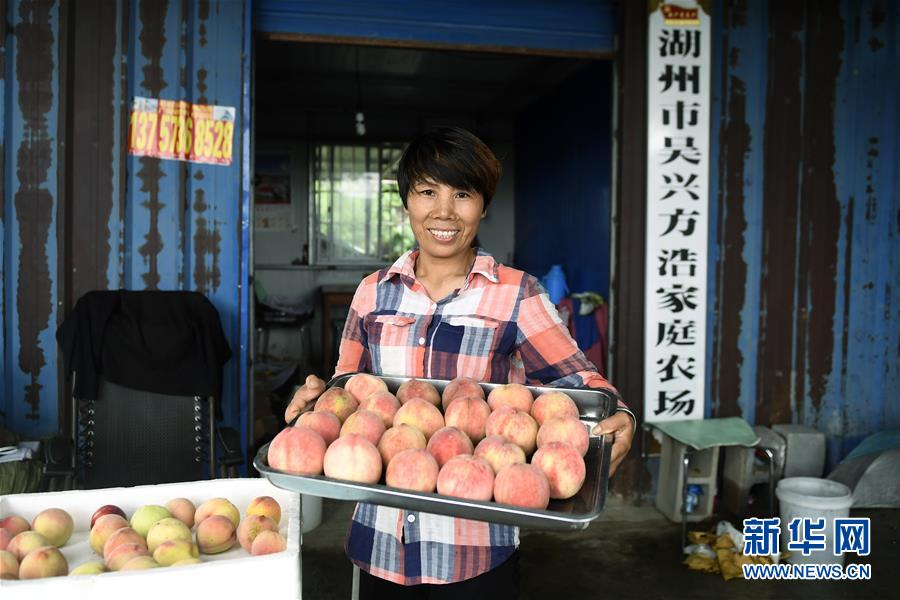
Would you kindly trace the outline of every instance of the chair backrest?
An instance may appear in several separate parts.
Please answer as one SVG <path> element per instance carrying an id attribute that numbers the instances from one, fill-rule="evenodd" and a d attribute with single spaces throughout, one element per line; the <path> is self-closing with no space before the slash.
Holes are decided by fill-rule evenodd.
<path id="1" fill-rule="evenodd" d="M 83 472 L 85 487 L 89 489 L 200 480 L 209 476 L 210 448 L 209 429 L 211 400 L 206 398 L 166 395 L 129 389 L 101 379 L 98 398 L 94 400 L 75 400 L 79 420 L 78 455 Z"/>

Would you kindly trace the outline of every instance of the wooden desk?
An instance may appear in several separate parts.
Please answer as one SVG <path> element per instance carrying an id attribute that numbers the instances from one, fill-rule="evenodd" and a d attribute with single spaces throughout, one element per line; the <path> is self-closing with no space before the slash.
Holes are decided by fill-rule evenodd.
<path id="1" fill-rule="evenodd" d="M 350 307 L 357 285 L 322 285 L 320 289 L 320 297 L 322 321 L 322 335 L 323 345 L 322 349 L 323 377 L 328 378 L 334 373 L 335 366 L 333 357 L 340 340 L 333 339 L 332 322 L 335 317 L 336 309 L 340 309 L 343 316 Z"/>

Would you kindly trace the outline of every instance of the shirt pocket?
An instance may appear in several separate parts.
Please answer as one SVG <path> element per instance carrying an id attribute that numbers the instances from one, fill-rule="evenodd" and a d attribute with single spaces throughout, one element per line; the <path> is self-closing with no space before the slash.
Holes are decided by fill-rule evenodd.
<path id="1" fill-rule="evenodd" d="M 415 318 L 410 316 L 394 315 L 367 315 L 364 319 L 364 324 L 366 331 L 370 350 L 376 350 L 383 347 L 410 347 L 410 337 L 415 333 Z"/>
<path id="2" fill-rule="evenodd" d="M 467 316 L 455 315 L 444 318 L 435 341 L 436 350 L 451 353 L 459 354 L 461 359 L 468 357 L 478 357 L 490 360 L 496 350 L 496 340 L 502 332 L 502 323 L 496 320 L 479 316 Z"/>

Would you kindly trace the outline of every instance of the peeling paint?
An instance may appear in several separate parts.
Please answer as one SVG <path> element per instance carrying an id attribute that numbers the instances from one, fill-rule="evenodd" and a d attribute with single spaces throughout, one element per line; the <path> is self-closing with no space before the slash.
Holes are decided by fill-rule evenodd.
<path id="1" fill-rule="evenodd" d="M 121 108 L 115 104 L 113 85 L 117 54 L 116 24 L 119 18 L 117 3 L 77 3 L 70 7 L 69 17 L 76 31 L 83 32 L 73 38 L 70 44 L 72 55 L 69 67 L 72 71 L 70 100 L 72 108 L 70 145 L 72 149 L 71 171 L 78 174 L 70 192 L 80 199 L 93 198 L 92 202 L 71 202 L 66 210 L 71 229 L 67 264 L 65 302 L 70 306 L 87 291 L 108 288 L 110 264 L 115 258 L 112 251 L 116 243 L 116 230 L 110 225 L 114 222 L 114 186 L 117 176 L 117 132 L 121 131 L 117 124 Z"/>
<path id="2" fill-rule="evenodd" d="M 206 22 L 209 18 L 210 12 L 210 0 L 199 0 L 198 5 L 198 18 L 200 22 L 198 26 L 198 41 L 201 48 L 205 48 L 208 44 L 207 29 L 207 24 Z"/>
<path id="3" fill-rule="evenodd" d="M 769 4 L 768 76 L 766 102 L 766 121 L 763 133 L 764 172 L 763 196 L 766 202 L 762 226 L 763 242 L 763 268 L 761 285 L 760 336 L 758 353 L 756 415 L 757 423 L 766 424 L 793 422 L 791 402 L 794 397 L 793 364 L 793 338 L 796 304 L 795 280 L 799 183 L 797 167 L 803 161 L 799 142 L 802 138 L 802 96 L 798 74 L 802 72 L 803 51 L 799 36 L 804 26 L 803 5 L 789 2 Z"/>
<path id="4" fill-rule="evenodd" d="M 55 65 L 53 53 L 54 41 L 51 23 L 52 2 L 22 1 L 18 8 L 21 21 L 14 27 L 18 48 L 16 55 L 16 77 L 19 83 L 18 106 L 24 120 L 25 134 L 16 152 L 16 179 L 18 187 L 13 196 L 19 232 L 18 273 L 16 304 L 19 338 L 18 361 L 20 370 L 30 376 L 30 383 L 25 386 L 24 399 L 30 408 L 26 419 L 38 420 L 41 385 L 38 381 L 41 371 L 47 363 L 44 350 L 40 345 L 39 336 L 49 325 L 53 309 L 50 264 L 47 249 L 54 208 L 54 198 L 45 186 L 51 176 L 52 144 L 47 119 L 53 105 L 52 81 Z"/>
<path id="5" fill-rule="evenodd" d="M 808 396 L 815 411 L 820 409 L 833 359 L 836 296 L 837 252 L 841 221 L 841 207 L 836 194 L 834 169 L 835 155 L 834 107 L 837 80 L 840 72 L 844 45 L 844 24 L 840 14 L 839 0 L 820 3 L 820 9 L 815 16 L 807 19 L 807 53 L 815 58 L 814 65 L 806 69 L 806 92 L 804 96 L 803 119 L 804 161 L 806 168 L 801 195 L 801 205 L 798 282 L 799 300 L 807 309 L 807 322 L 797 321 L 796 367 L 798 378 L 796 403 L 801 404 L 806 393 L 805 385 L 809 385 Z"/>
<path id="6" fill-rule="evenodd" d="M 207 70 L 204 67 L 197 70 L 197 81 L 196 86 L 200 94 L 198 98 L 198 103 L 203 104 L 208 104 L 209 102 L 206 96 L 207 86 L 206 81 L 208 74 Z"/>
<path id="7" fill-rule="evenodd" d="M 717 417 L 741 416 L 738 400 L 740 396 L 742 355 L 738 342 L 741 325 L 741 316 L 738 310 L 745 302 L 745 286 L 741 284 L 747 277 L 747 266 L 743 258 L 744 236 L 747 226 L 744 214 L 744 158 L 750 147 L 751 133 L 746 118 L 746 86 L 742 80 L 732 76 L 729 80 L 729 89 L 727 95 L 727 122 L 721 129 L 721 142 L 724 149 L 719 161 L 720 179 L 722 187 L 719 194 L 720 210 L 720 257 L 717 276 L 716 313 L 720 315 L 715 325 L 717 332 L 715 337 L 717 361 L 714 383 L 718 400 Z"/>
<path id="8" fill-rule="evenodd" d="M 162 251 L 164 243 L 159 230 L 159 214 L 165 206 L 160 197 L 160 181 L 165 175 L 157 158 L 141 157 L 139 161 L 141 166 L 138 175 L 141 181 L 141 191 L 148 193 L 148 199 L 141 203 L 149 212 L 149 229 L 144 236 L 145 243 L 138 248 L 148 270 L 141 275 L 146 289 L 153 290 L 158 289 L 161 279 L 159 271 L 158 256 Z M 162 52 L 166 42 L 165 29 L 165 17 L 168 7 L 168 0 L 141 0 L 139 10 L 141 27 L 140 40 L 140 53 L 149 62 L 143 68 L 143 78 L 141 85 L 153 97 L 158 98 L 167 87 L 161 63 Z"/>

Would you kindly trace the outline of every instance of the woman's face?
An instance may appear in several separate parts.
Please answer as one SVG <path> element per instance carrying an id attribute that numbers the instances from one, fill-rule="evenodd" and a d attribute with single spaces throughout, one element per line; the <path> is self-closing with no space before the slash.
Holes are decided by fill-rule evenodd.
<path id="1" fill-rule="evenodd" d="M 484 197 L 478 192 L 457 189 L 443 183 L 438 183 L 430 179 L 417 180 L 409 189 L 406 211 L 409 217 L 411 227 L 418 242 L 421 253 L 438 258 L 450 258 L 468 252 L 475 237 L 484 214 Z"/>

